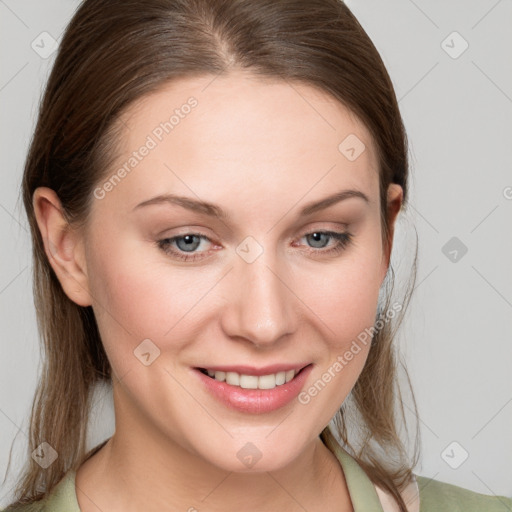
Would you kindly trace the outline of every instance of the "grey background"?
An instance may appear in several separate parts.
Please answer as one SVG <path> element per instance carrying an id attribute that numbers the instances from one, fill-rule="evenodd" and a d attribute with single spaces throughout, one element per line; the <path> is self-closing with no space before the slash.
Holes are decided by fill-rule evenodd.
<path id="1" fill-rule="evenodd" d="M 416 473 L 484 493 L 512 496 L 512 140 L 512 1 L 352 0 L 347 2 L 379 50 L 395 86 L 410 142 L 411 172 L 411 205 L 400 221 L 393 261 L 401 281 L 407 280 L 415 225 L 419 238 L 419 270 L 413 301 L 399 337 L 401 351 L 409 369 L 419 409 L 423 453 Z M 78 4 L 77 0 L 0 0 L 0 105 L 2 116 L 0 139 L 2 157 L 0 199 L 1 264 L 0 269 L 0 315 L 2 328 L 0 368 L 0 482 L 4 479 L 11 444 L 16 437 L 13 450 L 13 469 L 0 491 L 0 507 L 9 501 L 13 480 L 26 456 L 28 415 L 39 366 L 38 336 L 32 298 L 30 241 L 23 208 L 18 197 L 24 159 L 34 125 L 39 97 L 55 55 L 43 59 L 31 46 L 44 38 L 49 49 L 48 33 L 57 41 Z M 107 388 L 98 390 L 90 440 L 91 446 L 113 433 L 112 402 Z"/>

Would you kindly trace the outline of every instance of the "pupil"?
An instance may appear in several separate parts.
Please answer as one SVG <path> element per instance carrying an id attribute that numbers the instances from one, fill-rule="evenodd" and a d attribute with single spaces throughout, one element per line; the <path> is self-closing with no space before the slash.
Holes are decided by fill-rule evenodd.
<path id="1" fill-rule="evenodd" d="M 314 242 L 317 243 L 319 243 L 321 241 L 321 237 L 325 234 L 316 232 L 311 234 L 312 237 Z M 317 245 L 316 247 L 318 247 Z"/>
<path id="2" fill-rule="evenodd" d="M 196 245 L 200 242 L 194 240 L 194 238 L 197 238 L 196 235 L 185 235 L 181 237 L 180 237 L 177 242 L 178 247 L 183 250 L 187 250 L 187 252 L 196 248 L 195 243 Z M 184 246 L 181 245 L 184 244 Z"/>

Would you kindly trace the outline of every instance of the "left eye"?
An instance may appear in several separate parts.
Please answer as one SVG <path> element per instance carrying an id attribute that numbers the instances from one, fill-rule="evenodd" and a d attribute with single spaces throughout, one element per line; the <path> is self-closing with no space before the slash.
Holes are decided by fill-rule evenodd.
<path id="1" fill-rule="evenodd" d="M 200 253 L 195 253 L 196 249 L 200 246 L 202 240 L 210 241 L 208 237 L 197 233 L 188 233 L 186 234 L 164 239 L 157 241 L 157 246 L 166 253 L 176 257 L 179 259 L 187 261 L 195 260 L 202 257 Z M 321 231 L 315 231 L 301 236 L 314 244 L 319 244 L 319 246 L 315 246 L 307 252 L 318 254 L 328 254 L 341 252 L 352 240 L 352 235 L 347 232 Z M 330 249 L 323 250 L 328 244 L 329 239 L 335 239 L 335 244 Z M 179 250 L 173 248 L 174 243 Z"/>

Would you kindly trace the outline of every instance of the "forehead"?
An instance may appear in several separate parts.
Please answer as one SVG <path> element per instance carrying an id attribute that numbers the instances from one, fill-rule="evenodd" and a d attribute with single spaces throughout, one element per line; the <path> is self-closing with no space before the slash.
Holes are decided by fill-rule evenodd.
<path id="1" fill-rule="evenodd" d="M 137 101 L 121 117 L 122 129 L 118 144 L 119 152 L 107 178 L 123 167 L 123 179 L 109 195 L 118 198 L 128 210 L 149 195 L 176 191 L 192 193 L 202 198 L 214 200 L 229 197 L 229 192 L 236 189 L 237 197 L 259 193 L 268 198 L 271 191 L 279 190 L 294 202 L 310 190 L 311 199 L 324 192 L 333 192 L 333 187 L 360 188 L 370 194 L 378 189 L 378 164 L 373 140 L 364 124 L 340 102 L 325 92 L 306 84 L 258 77 L 241 72 L 223 76 L 200 76 L 175 80 Z"/>

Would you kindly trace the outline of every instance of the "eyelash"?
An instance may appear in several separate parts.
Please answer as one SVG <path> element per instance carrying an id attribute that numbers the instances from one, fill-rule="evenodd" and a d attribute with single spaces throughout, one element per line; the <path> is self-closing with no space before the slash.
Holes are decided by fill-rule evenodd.
<path id="1" fill-rule="evenodd" d="M 314 234 L 326 235 L 336 239 L 336 244 L 328 250 L 312 248 L 309 253 L 320 253 L 323 255 L 335 255 L 341 253 L 352 241 L 353 235 L 348 232 L 320 231 L 313 231 L 303 235 L 301 238 Z M 162 239 L 157 241 L 158 247 L 167 254 L 170 254 L 183 261 L 195 261 L 202 258 L 201 253 L 196 253 L 192 256 L 186 255 L 182 252 L 169 249 L 170 245 L 175 241 L 191 235 L 205 240 L 209 240 L 209 238 L 198 233 L 189 232 L 185 234 L 169 238 Z"/>

